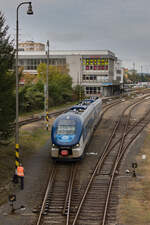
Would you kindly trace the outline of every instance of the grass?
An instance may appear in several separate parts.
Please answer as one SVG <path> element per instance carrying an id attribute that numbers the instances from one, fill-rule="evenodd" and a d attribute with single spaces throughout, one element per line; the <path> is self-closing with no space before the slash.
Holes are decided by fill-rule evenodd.
<path id="1" fill-rule="evenodd" d="M 8 196 L 11 191 L 12 191 L 13 185 L 11 181 L 12 178 L 15 170 L 15 145 L 13 140 L 10 145 L 6 146 L 0 146 L 0 205 L 8 200 Z M 20 132 L 20 161 L 24 161 L 34 153 L 40 149 L 47 141 L 50 137 L 50 132 L 45 130 L 41 128 L 37 128 L 31 131 L 24 131 L 24 130 Z"/>
<path id="2" fill-rule="evenodd" d="M 119 222 L 120 223 L 124 225 L 146 225 L 150 224 L 150 153 L 150 148 L 149 150 L 150 142 L 150 134 L 148 134 L 145 140 L 144 145 L 140 154 L 138 154 L 137 159 L 138 164 L 137 173 L 137 178 L 130 181 L 128 185 L 128 189 L 125 195 L 121 198 L 118 210 L 118 214 Z M 142 158 L 143 153 L 144 154 L 146 155 L 146 159 L 142 159 Z"/>

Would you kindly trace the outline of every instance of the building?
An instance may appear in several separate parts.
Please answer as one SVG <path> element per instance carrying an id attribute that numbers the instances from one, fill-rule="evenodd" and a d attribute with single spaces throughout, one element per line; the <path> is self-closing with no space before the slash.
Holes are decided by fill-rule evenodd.
<path id="1" fill-rule="evenodd" d="M 123 82 L 123 77 L 122 70 L 120 71 L 119 63 L 117 63 L 117 58 L 114 53 L 108 50 L 81 50 L 53 51 L 49 50 L 49 64 L 58 66 L 61 65 L 68 65 L 69 69 L 70 76 L 72 77 L 73 85 L 74 86 L 78 84 L 84 87 L 85 93 L 87 95 L 98 95 L 110 96 L 116 92 L 116 86 L 118 91 L 120 87 L 120 83 Z M 47 56 L 45 51 L 19 51 L 19 66 L 24 67 L 24 72 L 35 74 L 37 73 L 37 66 L 41 63 L 47 63 Z"/>
<path id="2" fill-rule="evenodd" d="M 18 45 L 19 51 L 45 51 L 45 44 L 40 43 L 36 43 L 33 41 L 27 41 L 25 42 L 19 43 Z"/>

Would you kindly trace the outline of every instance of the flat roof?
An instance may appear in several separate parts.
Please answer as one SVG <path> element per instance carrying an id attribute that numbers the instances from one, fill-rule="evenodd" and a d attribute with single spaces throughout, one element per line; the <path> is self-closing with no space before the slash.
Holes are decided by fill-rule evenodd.
<path id="1" fill-rule="evenodd" d="M 70 56 L 75 55 L 88 56 L 88 55 L 90 56 L 99 55 L 115 57 L 115 54 L 112 52 L 108 50 L 50 50 L 49 53 L 49 55 L 53 56 L 57 55 L 55 56 Z M 18 51 L 18 54 L 21 56 L 44 56 L 46 55 L 46 51 Z"/>

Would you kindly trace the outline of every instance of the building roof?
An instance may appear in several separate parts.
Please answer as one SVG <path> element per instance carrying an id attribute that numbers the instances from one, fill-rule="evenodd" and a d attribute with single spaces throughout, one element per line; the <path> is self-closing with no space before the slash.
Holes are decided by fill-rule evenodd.
<path id="1" fill-rule="evenodd" d="M 86 55 L 84 56 L 90 55 L 88 56 L 100 55 L 107 56 L 109 55 L 111 57 L 115 57 L 115 54 L 112 52 L 108 50 L 50 50 L 49 53 L 49 55 L 53 56 L 57 55 L 58 56 L 64 56 L 79 55 L 83 56 Z M 46 52 L 44 51 L 20 51 L 17 53 L 21 56 L 28 56 L 26 55 L 35 56 L 45 56 L 46 54 Z"/>

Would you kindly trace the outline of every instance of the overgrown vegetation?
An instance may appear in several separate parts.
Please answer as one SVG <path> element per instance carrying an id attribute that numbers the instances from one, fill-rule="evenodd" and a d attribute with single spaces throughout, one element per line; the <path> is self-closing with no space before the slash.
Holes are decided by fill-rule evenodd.
<path id="1" fill-rule="evenodd" d="M 1 146 L 0 151 L 0 205 L 7 200 L 8 200 L 8 195 L 10 191 L 11 193 L 13 183 L 11 182 L 10 182 L 13 176 L 15 169 L 15 150 L 13 141 L 10 145 L 6 146 Z M 41 148 L 46 142 L 49 138 L 50 135 L 48 131 L 47 131 L 42 128 L 37 128 L 33 130 L 35 131 L 21 131 L 20 140 L 20 158 L 24 163 L 24 160 L 30 157 L 33 153 Z"/>
<path id="2" fill-rule="evenodd" d="M 124 225 L 144 225 L 150 224 L 150 212 L 149 214 L 150 208 L 150 156 L 149 152 L 150 140 L 150 134 L 148 134 L 145 141 L 143 148 L 141 152 L 137 157 L 138 166 L 137 173 L 137 178 L 133 179 L 129 182 L 128 187 L 127 193 L 121 198 L 120 204 L 118 212 L 119 216 L 119 223 L 120 223 Z M 142 159 L 142 154 L 146 154 L 146 159 Z"/>
<path id="3" fill-rule="evenodd" d="M 15 118 L 15 95 L 14 91 L 15 87 L 15 73 L 10 70 L 13 66 L 14 60 L 14 53 L 13 44 L 10 40 L 10 38 L 7 34 L 8 30 L 8 26 L 6 25 L 5 27 L 5 20 L 4 16 L 0 11 L 0 143 L 4 140 L 8 139 L 11 135 L 13 131 L 13 129 L 11 125 Z"/>
<path id="4" fill-rule="evenodd" d="M 69 102 L 72 102 L 72 100 L 76 101 L 80 98 L 79 93 L 79 88 L 81 91 L 81 87 L 78 86 L 74 88 L 72 88 L 72 78 L 69 76 L 67 66 L 51 66 L 50 64 L 49 68 L 48 77 L 48 85 L 49 99 L 48 97 L 49 102 L 48 103 L 49 107 L 56 106 Z M 24 74 L 25 84 L 23 87 L 20 87 L 20 92 L 19 96 L 20 102 L 20 108 L 21 112 L 31 112 L 31 111 L 39 109 L 39 110 L 44 108 L 44 86 L 46 81 L 46 77 L 47 65 L 43 63 L 42 63 L 37 67 L 38 75 L 33 77 L 32 75 L 30 78 L 29 74 L 25 75 Z M 82 97 L 84 96 L 84 92 L 82 87 Z"/>

